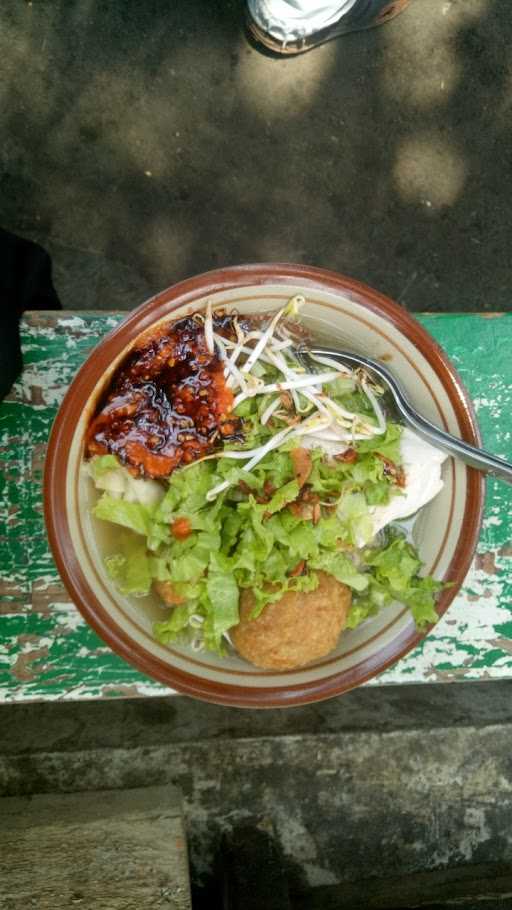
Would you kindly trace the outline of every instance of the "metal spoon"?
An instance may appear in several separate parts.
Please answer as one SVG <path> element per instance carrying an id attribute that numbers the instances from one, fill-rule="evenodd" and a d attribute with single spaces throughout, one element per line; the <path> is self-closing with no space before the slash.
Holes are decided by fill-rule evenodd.
<path id="1" fill-rule="evenodd" d="M 360 355 L 319 346 L 311 347 L 302 346 L 294 350 L 295 357 L 311 372 L 318 371 L 318 366 L 309 355 L 326 356 L 350 367 L 362 367 L 375 375 L 391 394 L 401 418 L 405 424 L 421 437 L 436 447 L 445 451 L 473 467 L 493 475 L 512 484 L 512 464 L 501 458 L 471 445 L 439 428 L 421 415 L 412 407 L 400 384 L 390 371 L 383 364 Z"/>

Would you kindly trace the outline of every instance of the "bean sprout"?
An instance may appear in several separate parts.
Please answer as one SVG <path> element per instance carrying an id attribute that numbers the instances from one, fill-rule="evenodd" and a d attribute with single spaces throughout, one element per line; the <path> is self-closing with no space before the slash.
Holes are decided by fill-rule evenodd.
<path id="1" fill-rule="evenodd" d="M 262 425 L 266 425 L 269 419 L 280 406 L 281 402 L 279 398 L 275 398 L 264 411 L 260 417 L 260 421 Z"/>
<path id="2" fill-rule="evenodd" d="M 213 325 L 213 321 L 212 306 L 211 301 L 208 301 L 206 311 L 206 316 L 204 325 L 205 335 L 205 340 L 207 348 L 209 353 L 213 354 L 214 350 Z"/>
<path id="3" fill-rule="evenodd" d="M 207 457 L 226 458 L 244 461 L 242 470 L 249 472 L 269 453 L 293 438 L 309 435 L 320 442 L 352 444 L 356 441 L 382 434 L 386 431 L 386 418 L 375 393 L 381 390 L 371 385 L 371 380 L 364 371 L 355 371 L 327 356 L 311 354 L 311 358 L 325 368 L 323 372 L 309 373 L 296 358 L 292 347 L 296 341 L 286 325 L 282 321 L 283 317 L 295 316 L 305 299 L 297 294 L 283 307 L 274 314 L 266 328 L 244 332 L 236 316 L 233 322 L 236 338 L 226 338 L 213 330 L 213 306 L 208 302 L 204 320 L 205 342 L 210 353 L 217 349 L 222 363 L 226 384 L 235 394 L 232 406 L 234 412 L 245 401 L 256 396 L 273 395 L 257 420 L 263 428 L 273 416 L 288 424 L 257 447 L 249 450 L 225 448 Z M 327 387 L 336 380 L 348 378 L 362 390 L 371 406 L 376 420 L 345 408 L 327 394 Z M 208 492 L 207 500 L 212 501 L 232 484 L 225 479 Z M 278 373 L 277 379 L 267 375 L 269 365 Z M 290 395 L 290 402 L 282 408 L 284 392 Z"/>

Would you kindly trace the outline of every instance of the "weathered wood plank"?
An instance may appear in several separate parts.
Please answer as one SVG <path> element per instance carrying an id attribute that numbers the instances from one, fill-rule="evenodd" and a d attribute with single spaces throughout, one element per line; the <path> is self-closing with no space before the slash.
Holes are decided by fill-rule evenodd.
<path id="1" fill-rule="evenodd" d="M 0 613 L 3 619 L 0 640 L 0 700 L 103 698 L 120 695 L 159 695 L 169 691 L 141 674 L 111 652 L 84 623 L 62 587 L 48 549 L 42 514 L 41 473 L 50 426 L 67 387 L 92 346 L 123 317 L 117 313 L 28 313 L 23 324 L 25 372 L 6 401 L 0 405 Z M 501 678 L 512 677 L 512 489 L 494 480 L 489 481 L 485 517 L 478 556 L 455 603 L 423 644 L 371 684 Z M 509 353 L 512 346 L 512 314 L 492 318 L 464 315 L 421 316 L 421 321 L 448 352 L 474 398 L 485 444 L 492 450 L 512 460 L 512 367 Z"/>
<path id="2" fill-rule="evenodd" d="M 32 906 L 40 910 L 63 910 L 75 906 L 81 910 L 184 910 L 191 908 L 186 844 L 177 791 L 171 787 L 151 787 L 145 789 L 42 795 L 29 798 L 9 798 L 0 800 L 0 910 L 26 910 Z"/>

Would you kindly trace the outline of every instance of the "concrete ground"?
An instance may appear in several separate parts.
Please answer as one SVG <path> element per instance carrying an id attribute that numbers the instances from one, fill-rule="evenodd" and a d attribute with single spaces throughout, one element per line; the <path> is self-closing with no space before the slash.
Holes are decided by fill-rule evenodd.
<path id="1" fill-rule="evenodd" d="M 2 714 L 2 738 L 0 748 L 0 796 L 175 784 L 181 789 L 198 909 L 210 883 L 214 857 L 222 833 L 250 823 L 273 827 L 285 857 L 291 892 L 300 908 L 352 907 L 331 898 L 340 884 L 390 878 L 449 867 L 504 867 L 512 883 L 512 764 L 510 754 L 512 722 L 512 681 L 361 689 L 326 703 L 287 711 L 259 711 L 222 708 L 182 698 L 135 699 L 77 705 L 61 703 L 19 705 Z M 493 904 L 489 893 L 481 906 L 512 908 L 512 898 Z M 212 910 L 218 905 L 205 899 L 204 906 Z"/>
<path id="2" fill-rule="evenodd" d="M 411 310 L 504 310 L 510 308 L 512 31 L 509 3 L 502 0 L 412 0 L 409 10 L 385 27 L 341 39 L 296 59 L 270 59 L 247 45 L 241 30 L 242 0 L 128 0 L 106 3 L 96 0 L 4 0 L 0 13 L 2 135 L 0 139 L 1 225 L 42 242 L 53 254 L 57 287 L 65 308 L 130 308 L 177 279 L 221 265 L 259 260 L 308 262 L 354 275 L 392 296 Z"/>

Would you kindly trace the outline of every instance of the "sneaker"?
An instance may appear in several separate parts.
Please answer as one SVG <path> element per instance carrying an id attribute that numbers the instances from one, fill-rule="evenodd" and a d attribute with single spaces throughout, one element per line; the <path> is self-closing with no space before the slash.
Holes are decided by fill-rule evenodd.
<path id="1" fill-rule="evenodd" d="M 249 38 L 273 52 L 280 55 L 295 55 L 306 52 L 328 41 L 346 34 L 375 27 L 386 23 L 402 12 L 408 5 L 411 0 L 317 0 L 317 8 L 310 11 L 302 8 L 307 5 L 301 0 L 247 0 L 246 22 Z"/>

